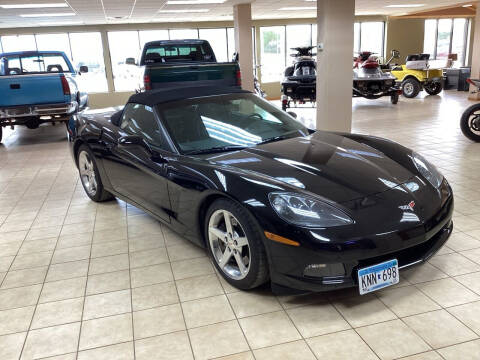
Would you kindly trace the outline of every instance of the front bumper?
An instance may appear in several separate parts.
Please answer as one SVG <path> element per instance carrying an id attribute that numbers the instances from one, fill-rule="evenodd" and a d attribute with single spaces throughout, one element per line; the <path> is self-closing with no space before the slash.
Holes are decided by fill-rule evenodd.
<path id="1" fill-rule="evenodd" d="M 429 259 L 445 244 L 452 232 L 453 196 L 444 205 L 423 227 L 425 231 L 419 232 L 417 228 L 414 231 L 388 234 L 356 241 L 347 241 L 347 245 L 342 246 L 336 254 L 326 253 L 320 249 L 316 250 L 299 248 L 291 249 L 288 256 L 282 257 L 274 256 L 271 272 L 272 290 L 278 294 L 313 292 L 327 291 L 357 286 L 357 275 L 358 269 L 393 259 L 398 259 L 399 269 L 405 269 L 425 262 Z M 311 264 L 326 265 L 321 274 L 314 276 L 306 275 L 305 270 Z M 271 254 L 278 254 L 283 251 L 278 248 L 286 245 L 270 244 Z M 354 251 L 347 251 L 349 246 Z"/>
<path id="2" fill-rule="evenodd" d="M 68 116 L 75 112 L 78 108 L 78 104 L 75 100 L 69 103 L 32 105 L 19 106 L 0 108 L 0 120 L 15 119 L 27 117 L 58 116 Z"/>

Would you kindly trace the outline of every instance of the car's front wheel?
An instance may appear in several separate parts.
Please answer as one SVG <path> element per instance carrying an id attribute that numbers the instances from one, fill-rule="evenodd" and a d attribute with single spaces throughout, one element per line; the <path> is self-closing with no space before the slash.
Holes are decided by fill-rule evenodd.
<path id="1" fill-rule="evenodd" d="M 81 145 L 78 151 L 77 156 L 79 174 L 82 185 L 89 198 L 96 202 L 101 202 L 113 199 L 113 195 L 104 189 L 92 151 L 85 145 Z"/>
<path id="2" fill-rule="evenodd" d="M 263 242 L 263 234 L 255 218 L 242 206 L 228 199 L 219 199 L 214 201 L 208 210 L 205 219 L 205 236 L 209 252 L 217 269 L 227 282 L 236 287 L 245 290 L 254 288 L 266 282 L 269 278 L 267 259 Z"/>
<path id="3" fill-rule="evenodd" d="M 413 78 L 408 78 L 402 82 L 402 92 L 405 97 L 410 98 L 414 98 L 418 95 L 421 90 L 421 85 L 419 81 Z"/>

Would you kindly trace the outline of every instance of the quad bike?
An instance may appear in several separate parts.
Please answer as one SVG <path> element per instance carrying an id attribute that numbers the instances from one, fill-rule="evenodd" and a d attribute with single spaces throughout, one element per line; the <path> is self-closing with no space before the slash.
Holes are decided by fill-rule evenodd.
<path id="1" fill-rule="evenodd" d="M 261 89 L 260 83 L 256 75 L 257 69 L 258 69 L 262 66 L 260 65 L 255 65 L 254 74 L 254 93 L 262 98 L 264 98 L 266 97 L 266 93 Z M 239 60 L 239 56 L 238 52 L 234 52 L 233 56 L 232 57 L 232 62 L 234 62 L 238 63 Z"/>
<path id="2" fill-rule="evenodd" d="M 296 52 L 290 55 L 294 58 L 293 64 L 285 69 L 284 74 L 284 78 L 281 84 L 282 94 L 282 108 L 285 112 L 286 109 L 291 107 L 291 103 L 293 100 L 294 105 L 310 102 L 313 106 L 316 101 L 316 62 L 313 57 L 316 54 L 312 54 L 313 45 L 308 47 L 303 47 L 291 48 Z"/>
<path id="3" fill-rule="evenodd" d="M 403 95 L 408 98 L 414 98 L 418 95 L 420 91 L 425 90 L 430 95 L 438 95 L 443 89 L 443 69 L 431 69 L 428 62 L 430 55 L 428 54 L 415 54 L 407 56 L 405 65 L 397 66 L 392 68 L 391 73 L 401 84 Z"/>
<path id="4" fill-rule="evenodd" d="M 478 103 L 473 105 L 466 109 L 462 115 L 460 123 L 461 130 L 464 135 L 471 140 L 476 142 L 480 142 L 480 103 Z M 467 82 L 478 89 L 472 93 L 475 93 L 480 90 L 480 80 L 468 79 Z"/>
<path id="5" fill-rule="evenodd" d="M 378 59 L 372 52 L 362 52 L 354 59 L 353 82 L 353 97 L 363 97 L 369 99 L 377 99 L 384 96 L 390 96 L 392 104 L 397 104 L 401 93 L 401 91 L 395 84 L 395 77 L 391 74 L 382 72 Z"/>

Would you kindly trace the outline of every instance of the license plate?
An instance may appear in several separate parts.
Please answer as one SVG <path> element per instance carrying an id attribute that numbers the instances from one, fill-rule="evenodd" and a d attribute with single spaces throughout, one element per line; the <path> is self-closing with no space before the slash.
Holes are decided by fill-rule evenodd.
<path id="1" fill-rule="evenodd" d="M 379 264 L 374 265 L 364 268 L 358 270 L 358 277 L 359 291 L 361 295 L 375 291 L 398 283 L 399 279 L 398 263 L 397 259 L 393 259 Z"/>

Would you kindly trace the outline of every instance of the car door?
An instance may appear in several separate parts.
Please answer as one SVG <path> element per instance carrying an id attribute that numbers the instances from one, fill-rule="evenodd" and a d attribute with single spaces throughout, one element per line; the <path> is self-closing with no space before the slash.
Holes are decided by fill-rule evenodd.
<path id="1" fill-rule="evenodd" d="M 114 190 L 124 196 L 168 222 L 169 220 L 170 199 L 168 194 L 166 174 L 167 170 L 167 162 L 163 156 L 169 154 L 166 149 L 167 143 L 154 111 L 151 107 L 141 104 L 128 103 L 125 108 L 118 124 L 118 134 L 113 134 L 105 128 L 102 138 L 106 145 L 108 152 L 103 161 L 106 173 Z M 146 141 L 144 145 L 121 141 L 128 136 L 142 137 Z"/>

